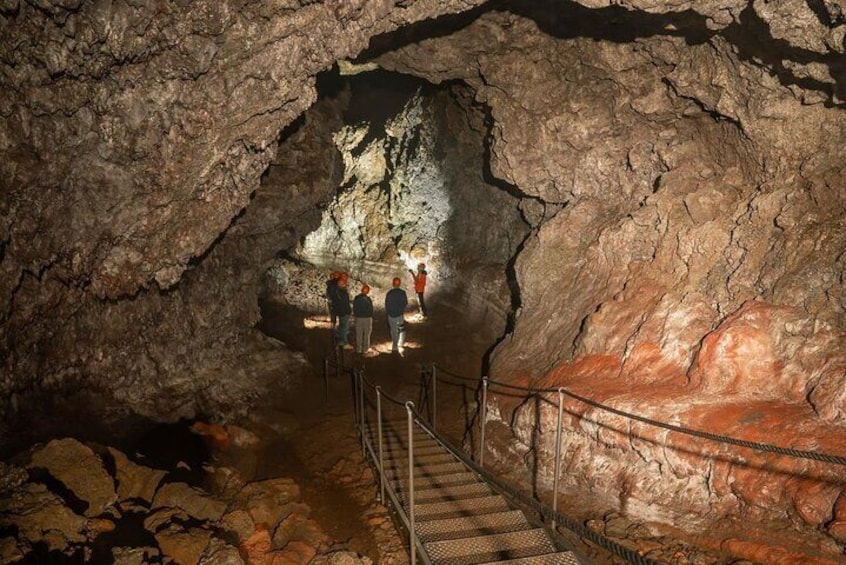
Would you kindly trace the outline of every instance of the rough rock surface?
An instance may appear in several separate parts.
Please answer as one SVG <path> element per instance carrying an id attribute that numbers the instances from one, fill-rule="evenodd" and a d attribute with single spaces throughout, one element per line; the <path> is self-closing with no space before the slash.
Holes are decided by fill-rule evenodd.
<path id="1" fill-rule="evenodd" d="M 51 441 L 32 455 L 31 466 L 44 469 L 53 477 L 59 481 L 78 498 L 88 505 L 84 514 L 89 517 L 98 515 L 118 499 L 114 487 L 114 480 L 107 472 L 100 457 L 87 446 L 71 438 Z"/>
<path id="2" fill-rule="evenodd" d="M 362 123 L 356 117 L 377 110 L 360 102 L 347 110 L 344 125 L 333 137 L 342 160 L 341 191 L 323 213 L 320 226 L 306 236 L 297 250 L 297 262 L 282 260 L 270 269 L 270 294 L 305 311 L 323 311 L 323 281 L 326 271 L 343 268 L 357 281 L 371 285 L 374 302 L 379 306 L 393 276 L 400 276 L 414 292 L 407 271 L 422 262 L 428 266 L 427 293 L 430 303 L 459 306 L 466 315 L 501 332 L 512 303 L 503 268 L 529 230 L 519 207 L 521 200 L 485 180 L 483 132 L 485 115 L 472 101 L 465 88 L 436 89 L 416 81 L 391 89 L 379 86 L 387 80 L 382 74 L 352 82 L 350 99 L 378 100 L 378 116 Z M 309 264 L 320 268 L 316 281 L 310 281 Z"/>
<path id="3" fill-rule="evenodd" d="M 795 18 L 787 1 L 731 7 L 722 23 L 687 15 L 648 16 L 609 8 L 592 13 L 573 7 L 553 15 L 551 3 L 518 3 L 512 13 L 491 11 L 453 34 L 405 46 L 376 59 L 382 66 L 439 81 L 464 80 L 490 109 L 491 172 L 518 191 L 559 208 L 539 222 L 513 264 L 520 299 L 514 327 L 493 353 L 491 376 L 513 384 L 564 386 L 623 410 L 716 433 L 836 454 L 846 453 L 846 432 L 841 387 L 846 369 L 846 284 L 843 166 L 838 156 L 846 131 L 846 114 L 840 105 L 842 70 L 830 57 L 817 19 Z M 813 531 L 826 528 L 844 484 L 836 466 L 742 454 L 719 444 L 706 446 L 575 403 L 566 442 L 573 491 L 588 489 L 608 506 L 654 524 L 673 524 L 679 512 L 702 516 L 701 526 L 726 514 L 761 520 L 783 515 Z M 533 404 L 504 400 L 496 417 L 512 424 L 522 446 L 514 455 L 527 458 L 538 449 L 540 481 L 551 480 L 552 414 L 537 422 Z M 807 555 L 840 553 L 830 539 L 803 540 Z M 839 34 L 843 23 L 833 16 L 831 31 Z M 803 68 L 835 79 L 811 78 Z M 843 49 L 835 38 L 831 50 Z"/>
<path id="4" fill-rule="evenodd" d="M 8 400 L 3 412 L 23 402 L 34 387 L 80 386 L 114 393 L 117 401 L 157 418 L 191 415 L 198 409 L 217 412 L 248 397 L 249 386 L 258 386 L 250 374 L 242 390 L 228 391 L 219 384 L 240 363 L 237 352 L 250 348 L 268 352 L 267 345 L 251 343 L 247 336 L 257 316 L 251 288 L 266 267 L 252 245 L 263 234 L 274 241 L 267 258 L 305 233 L 298 218 L 321 199 L 316 183 L 275 221 L 281 231 L 259 223 L 255 232 L 230 227 L 259 187 L 260 177 L 275 158 L 280 133 L 315 101 L 314 76 L 338 60 L 356 55 L 373 35 L 392 31 L 405 24 L 469 8 L 481 1 L 462 0 L 398 3 L 347 2 L 303 3 L 287 0 L 266 5 L 211 1 L 164 7 L 154 3 L 16 2 L 0 7 L 0 115 L 0 168 L 4 195 L 0 209 L 0 296 L 4 296 L 0 334 L 3 362 L 2 397 Z M 221 239 L 237 239 L 228 252 L 221 252 Z M 290 373 L 297 368 L 279 361 L 280 370 Z"/>
<path id="5" fill-rule="evenodd" d="M 112 500 L 104 510 L 104 518 L 87 518 L 73 492 L 84 492 L 73 480 L 66 486 L 55 481 L 41 482 L 37 473 L 21 477 L 22 469 L 11 466 L 0 467 L 0 527 L 5 535 L 0 538 L 0 555 L 4 563 L 67 559 L 73 561 L 98 561 L 110 559 L 125 565 L 164 561 L 181 564 L 243 565 L 246 559 L 251 563 L 307 563 L 314 559 L 330 562 L 370 563 L 352 552 L 342 551 L 345 556 L 331 557 L 340 550 L 347 550 L 348 546 L 331 538 L 311 515 L 311 509 L 303 502 L 299 485 L 291 479 L 281 477 L 253 482 L 248 475 L 240 477 L 242 486 L 236 490 L 224 489 L 210 493 L 185 483 L 173 482 L 172 472 L 152 469 L 130 461 L 125 454 L 113 448 L 107 449 L 116 464 L 106 466 L 114 476 L 106 474 L 110 481 L 131 475 L 129 503 Z M 98 471 L 88 457 L 94 456 L 89 447 L 75 440 L 65 439 L 30 454 L 34 461 L 52 453 L 56 461 L 68 461 L 71 453 L 79 456 L 80 469 Z M 239 460 L 256 448 L 259 437 L 245 429 L 236 429 L 235 434 L 254 437 L 256 441 L 238 449 L 237 455 L 219 451 L 226 457 Z M 240 475 L 238 470 L 228 467 L 209 466 L 209 476 Z M 146 490 L 152 484 L 151 477 L 166 481 L 147 499 Z M 67 474 L 62 472 L 56 477 L 67 480 Z"/>
<path id="6" fill-rule="evenodd" d="M 515 309 L 513 328 L 494 353 L 491 375 L 514 383 L 572 386 L 607 402 L 708 430 L 759 439 L 764 425 L 791 424 L 784 434 L 766 439 L 843 453 L 846 307 L 846 197 L 842 151 L 846 135 L 843 8 L 839 2 L 709 0 L 705 2 L 644 0 L 561 2 L 514 0 L 446 22 L 436 38 L 416 43 L 428 25 L 384 36 L 370 47 L 379 64 L 434 81 L 463 81 L 487 110 L 489 173 L 523 201 L 520 207 L 534 230 L 509 266 Z M 340 58 L 355 56 L 377 34 L 482 3 L 473 1 L 273 3 L 195 2 L 175 5 L 73 1 L 5 2 L 0 9 L 0 174 L 3 198 L 0 202 L 0 336 L 3 412 L 22 406 L 34 391 L 64 387 L 106 391 L 119 402 L 158 419 L 229 410 L 266 387 L 253 372 L 256 362 L 283 382 L 303 365 L 294 355 L 255 337 L 257 281 L 280 249 L 289 249 L 320 220 L 314 205 L 332 198 L 340 168 L 331 136 L 341 125 L 329 99 L 297 124 L 280 135 L 315 99 L 314 76 Z M 752 466 L 735 465 L 715 446 L 713 465 L 692 464 L 684 438 L 672 438 L 680 452 L 635 438 L 644 430 L 611 416 L 614 431 L 577 417 L 568 440 L 589 464 L 574 463 L 573 480 L 605 493 L 613 507 L 663 524 L 670 520 L 663 499 L 706 518 L 728 512 L 742 519 L 782 515 L 812 530 L 827 528 L 832 538 L 806 542 L 831 555 L 830 540 L 842 540 L 842 477 L 830 489 L 806 478 L 831 472 L 814 464 L 788 462 L 782 474 L 768 472 L 774 461 L 751 455 Z M 551 440 L 531 432 L 534 420 L 527 406 L 516 411 L 515 428 L 526 454 Z M 273 159 L 297 174 L 274 175 Z M 742 540 L 726 545 L 755 557 Z M 500 417 L 511 423 L 510 406 L 503 404 Z M 760 559 L 782 559 L 776 549 Z"/>

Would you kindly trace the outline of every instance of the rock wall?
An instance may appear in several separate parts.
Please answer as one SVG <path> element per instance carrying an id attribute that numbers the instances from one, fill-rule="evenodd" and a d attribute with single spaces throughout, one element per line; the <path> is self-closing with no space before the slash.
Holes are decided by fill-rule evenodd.
<path id="1" fill-rule="evenodd" d="M 336 1 L 321 3 L 287 1 L 253 4 L 232 1 L 165 4 L 159 2 L 15 1 L 0 5 L 0 141 L 0 174 L 3 196 L 0 211 L 0 268 L 2 379 L 3 414 L 40 388 L 104 389 L 135 408 L 160 418 L 193 413 L 206 397 L 217 410 L 233 400 L 224 390 L 239 380 L 238 357 L 256 313 L 252 285 L 266 266 L 246 248 L 250 234 L 230 247 L 241 259 L 213 258 L 209 251 L 233 236 L 233 225 L 259 187 L 259 178 L 275 158 L 279 134 L 316 100 L 314 75 L 365 48 L 370 37 L 413 22 L 472 7 L 476 1 L 421 1 L 408 4 Z M 318 193 L 294 195 L 295 205 L 271 219 L 295 230 L 300 214 L 322 198 Z M 300 234 L 279 234 L 278 250 Z M 200 266 L 205 272 L 185 275 Z"/>
<path id="2" fill-rule="evenodd" d="M 275 270 L 286 274 L 270 286 L 273 296 L 306 311 L 323 311 L 322 285 L 306 282 L 315 277 L 307 265 L 317 266 L 320 280 L 331 270 L 344 268 L 356 279 L 373 287 L 379 304 L 382 290 L 389 290 L 391 277 L 399 276 L 412 287 L 406 271 L 424 261 L 428 271 L 427 294 L 431 303 L 456 307 L 479 324 L 490 327 L 491 340 L 502 333 L 512 302 L 503 267 L 509 261 L 529 229 L 520 209 L 521 200 L 499 187 L 487 183 L 485 177 L 485 113 L 474 105 L 464 86 L 436 89 L 419 82 L 405 85 L 405 92 L 392 95 L 377 85 L 386 79 L 384 74 L 362 79 L 352 87 L 353 106 L 356 98 L 389 106 L 388 98 L 398 97 L 396 113 L 362 122 L 355 119 L 362 111 L 348 110 L 345 124 L 332 137 L 345 165 L 338 195 L 323 212 L 320 226 L 305 237 L 295 252 L 299 267 L 283 259 Z"/>
<path id="3" fill-rule="evenodd" d="M 458 32 L 383 53 L 377 59 L 381 66 L 438 81 L 463 80 L 475 90 L 476 101 L 491 108 L 490 165 L 493 175 L 548 207 L 513 264 L 520 299 L 513 330 L 493 352 L 491 377 L 513 384 L 567 387 L 582 395 L 642 415 L 716 433 L 792 446 L 812 444 L 819 452 L 846 453 L 846 413 L 840 388 L 846 375 L 845 226 L 841 218 L 846 202 L 840 153 L 846 119 L 841 103 L 843 15 L 792 18 L 789 6 L 808 16 L 810 8 L 802 3 L 685 4 L 681 14 L 662 6 L 631 3 L 632 12 L 590 4 L 557 10 L 553 3 L 515 3 L 485 14 Z M 763 520 L 784 515 L 811 530 L 827 530 L 831 537 L 803 542 L 810 553 L 839 554 L 843 541 L 837 503 L 844 487 L 839 467 L 737 453 L 719 444 L 702 445 L 686 436 L 666 433 L 572 402 L 565 441 L 570 493 L 591 492 L 589 505 L 617 510 L 651 524 L 671 524 L 681 515 L 703 517 L 702 525 L 726 516 Z M 533 404 L 502 400 L 495 414 L 523 445 L 505 447 L 499 455 L 526 458 L 538 452 L 540 489 L 551 484 L 553 411 L 538 417 Z"/>

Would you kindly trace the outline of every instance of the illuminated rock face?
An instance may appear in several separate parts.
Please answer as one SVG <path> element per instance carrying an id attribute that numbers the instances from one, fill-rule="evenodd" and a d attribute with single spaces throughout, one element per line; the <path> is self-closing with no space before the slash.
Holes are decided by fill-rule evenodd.
<path id="1" fill-rule="evenodd" d="M 306 236 L 297 251 L 298 258 L 318 268 L 321 277 L 338 268 L 348 271 L 354 279 L 376 288 L 389 289 L 391 278 L 397 275 L 410 284 L 407 269 L 416 269 L 421 262 L 427 265 L 429 302 L 457 307 L 467 319 L 485 319 L 479 323 L 491 325 L 492 340 L 503 332 L 511 300 L 504 267 L 530 229 L 521 211 L 521 199 L 484 180 L 484 114 L 467 105 L 466 88 L 439 89 L 413 84 L 395 113 L 382 122 L 350 123 L 334 134 L 334 142 L 345 164 L 339 194 L 323 213 L 320 227 Z M 384 98 L 377 87 L 364 85 L 351 95 L 376 100 Z M 284 299 L 308 310 L 307 298 L 283 289 Z M 281 265 L 295 279 L 296 267 Z M 301 281 L 288 281 L 295 289 L 304 285 Z"/>

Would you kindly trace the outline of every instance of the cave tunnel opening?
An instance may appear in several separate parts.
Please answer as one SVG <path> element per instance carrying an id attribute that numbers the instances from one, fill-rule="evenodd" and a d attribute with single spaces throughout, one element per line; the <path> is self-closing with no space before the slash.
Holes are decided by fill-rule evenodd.
<path id="1" fill-rule="evenodd" d="M 385 321 L 384 300 L 396 276 L 409 299 L 403 354 L 407 364 L 439 362 L 472 376 L 487 366 L 487 353 L 505 333 L 517 290 L 507 268 L 530 229 L 522 210 L 525 198 L 513 187 L 501 185 L 492 177 L 488 161 L 490 117 L 485 107 L 474 100 L 472 88 L 462 81 L 446 81 L 438 85 L 410 75 L 376 69 L 358 69 L 343 75 L 338 66 L 317 76 L 319 99 L 297 128 L 298 136 L 285 135 L 279 150 L 281 162 L 272 164 L 263 178 L 263 190 L 274 184 L 289 184 L 293 175 L 301 174 L 301 162 L 284 163 L 285 153 L 300 153 L 306 144 L 323 143 L 330 162 L 317 163 L 309 182 L 325 183 L 329 188 L 318 225 L 289 247 L 280 250 L 266 273 L 260 295 L 263 314 L 259 329 L 308 353 L 317 364 L 334 347 L 324 284 L 333 270 L 349 274 L 348 293 L 353 299 L 366 283 L 375 308 L 372 346 L 360 362 L 391 353 L 392 344 Z M 424 295 L 429 315 L 424 318 L 413 279 L 422 263 L 428 275 Z M 359 351 L 351 329 L 348 341 Z"/>

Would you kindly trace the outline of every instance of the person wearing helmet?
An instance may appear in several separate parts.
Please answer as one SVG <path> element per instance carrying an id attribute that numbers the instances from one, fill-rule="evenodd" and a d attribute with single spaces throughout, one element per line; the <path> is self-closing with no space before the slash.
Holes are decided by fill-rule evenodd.
<path id="1" fill-rule="evenodd" d="M 350 299 L 348 291 L 348 275 L 343 272 L 337 281 L 337 289 L 335 295 L 336 299 L 333 303 L 334 310 L 338 317 L 337 340 L 337 345 L 346 349 L 352 349 L 352 345 L 349 344 L 348 338 L 351 312 Z"/>
<path id="2" fill-rule="evenodd" d="M 392 352 L 397 353 L 401 353 L 404 341 L 404 313 L 408 303 L 406 292 L 401 287 L 401 278 L 395 277 L 392 282 L 392 289 L 386 294 L 385 301 L 385 306 L 392 343 Z"/>
<path id="3" fill-rule="evenodd" d="M 370 287 L 366 284 L 362 286 L 360 293 L 353 299 L 353 314 L 355 318 L 356 352 L 366 354 L 370 348 L 370 341 L 372 330 L 372 322 L 374 309 L 372 299 L 369 297 Z"/>
<path id="4" fill-rule="evenodd" d="M 325 297 L 327 301 L 331 325 L 334 331 L 337 321 L 337 315 L 334 308 L 334 303 L 336 299 L 337 289 L 337 283 L 341 275 L 341 271 L 333 271 L 330 276 L 330 277 L 326 282 L 326 290 Z"/>
<path id="5" fill-rule="evenodd" d="M 425 319 L 427 316 L 427 311 L 424 298 L 424 294 L 426 285 L 427 272 L 425 263 L 418 263 L 418 271 L 416 275 L 413 270 L 409 269 L 409 273 L 412 275 L 414 283 L 415 291 L 417 295 L 421 314 Z"/>

